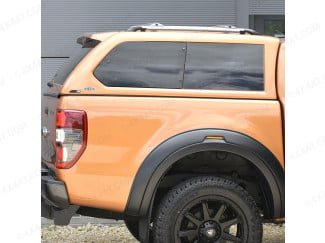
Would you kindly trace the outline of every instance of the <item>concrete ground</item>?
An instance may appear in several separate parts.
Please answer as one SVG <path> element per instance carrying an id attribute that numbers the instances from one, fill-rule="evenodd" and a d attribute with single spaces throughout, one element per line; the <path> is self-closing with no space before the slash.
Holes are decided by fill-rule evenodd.
<path id="1" fill-rule="evenodd" d="M 75 215 L 77 216 L 73 216 L 71 220 L 69 225 L 72 226 L 79 226 L 89 224 L 96 224 L 107 225 L 122 224 L 125 222 L 109 219 L 103 219 L 90 217 Z M 53 220 L 50 220 L 42 217 L 41 220 L 41 226 L 43 227 L 51 225 L 53 225 Z"/>
<path id="2" fill-rule="evenodd" d="M 81 243 L 79 242 L 88 243 L 139 243 L 129 232 L 122 221 L 99 219 L 81 216 L 73 216 L 70 226 L 57 226 L 53 225 L 53 221 L 42 218 L 42 243 Z M 285 225 L 264 224 L 263 229 L 264 227 L 263 239 L 262 243 L 285 243 Z"/>

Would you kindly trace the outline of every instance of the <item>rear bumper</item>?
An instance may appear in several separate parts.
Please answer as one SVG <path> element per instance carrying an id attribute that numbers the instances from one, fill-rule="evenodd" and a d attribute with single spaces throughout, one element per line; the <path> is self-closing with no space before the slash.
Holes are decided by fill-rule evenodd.
<path id="1" fill-rule="evenodd" d="M 41 181 L 41 195 L 43 200 L 50 206 L 56 207 L 57 208 L 64 209 L 68 208 L 70 204 L 69 201 L 65 183 L 61 181 L 59 181 L 48 175 L 44 176 L 42 174 Z"/>
<path id="2" fill-rule="evenodd" d="M 54 219 L 54 223 L 58 225 L 65 225 L 69 224 L 71 218 L 79 208 L 79 206 L 70 204 L 66 187 L 65 182 L 57 180 L 51 175 L 47 169 L 42 168 L 41 185 L 41 216 L 50 219 Z"/>

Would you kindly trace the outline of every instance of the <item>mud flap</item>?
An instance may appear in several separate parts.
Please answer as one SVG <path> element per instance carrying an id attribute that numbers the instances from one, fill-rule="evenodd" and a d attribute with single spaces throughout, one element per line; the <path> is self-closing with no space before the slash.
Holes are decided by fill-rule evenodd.
<path id="1" fill-rule="evenodd" d="M 72 217 L 80 207 L 81 206 L 75 205 L 70 205 L 68 208 L 64 209 L 59 209 L 53 208 L 52 215 L 53 215 L 54 223 L 55 225 L 59 225 L 64 226 L 62 225 L 67 225 L 69 224 Z"/>
<path id="2" fill-rule="evenodd" d="M 48 205 L 42 197 L 41 199 L 41 217 L 44 217 L 48 219 L 53 219 L 52 206 Z"/>

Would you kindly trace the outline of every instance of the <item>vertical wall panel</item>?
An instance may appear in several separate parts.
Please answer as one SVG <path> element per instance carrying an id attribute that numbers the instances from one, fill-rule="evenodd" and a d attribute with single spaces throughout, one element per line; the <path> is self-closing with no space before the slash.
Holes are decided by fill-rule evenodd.
<path id="1" fill-rule="evenodd" d="M 42 83 L 49 82 L 60 60 L 49 60 L 53 58 L 68 58 L 78 46 L 76 43 L 76 38 L 83 33 L 92 32 L 118 31 L 125 30 L 132 25 L 155 22 L 159 22 L 168 25 L 182 25 L 211 26 L 220 24 L 223 25 L 235 25 L 243 27 L 248 27 L 246 22 L 245 15 L 248 15 L 247 10 L 242 3 L 244 1 L 249 1 L 249 14 L 263 15 L 264 14 L 275 14 L 279 15 L 284 14 L 284 0 L 204 0 L 200 1 L 196 0 L 136 0 L 138 1 L 127 0 L 42 0 L 42 57 L 46 59 L 47 64 L 42 66 Z"/>
<path id="2" fill-rule="evenodd" d="M 249 14 L 252 15 L 284 15 L 285 13 L 285 0 L 250 0 L 249 5 Z"/>
<path id="3" fill-rule="evenodd" d="M 157 0 L 139 0 L 135 1 L 127 0 L 114 1 L 110 0 L 42 0 L 42 57 L 65 57 L 69 56 L 77 45 L 75 41 L 80 34 L 88 32 L 98 32 L 126 30 L 131 25 L 148 23 L 153 22 L 160 22 L 166 25 L 199 25 L 208 26 L 220 24 L 225 24 L 236 25 L 236 0 L 205 0 L 201 1 L 193 0 L 167 0 L 163 1 Z"/>

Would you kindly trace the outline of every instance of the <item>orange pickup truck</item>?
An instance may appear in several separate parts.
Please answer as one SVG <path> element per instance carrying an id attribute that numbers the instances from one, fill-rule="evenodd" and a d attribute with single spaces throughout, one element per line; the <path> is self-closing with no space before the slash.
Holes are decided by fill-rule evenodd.
<path id="1" fill-rule="evenodd" d="M 262 242 L 262 222 L 279 222 L 284 220 L 284 44 L 280 38 L 258 35 L 254 30 L 225 26 L 210 27 L 166 26 L 158 24 L 131 27 L 129 31 L 87 34 L 78 38 L 77 42 L 82 46 L 54 77 L 43 96 L 42 153 L 42 216 L 54 220 L 55 224 L 66 225 L 75 213 L 102 218 L 123 219 L 132 234 L 142 242 Z"/>

